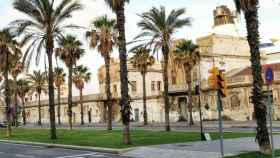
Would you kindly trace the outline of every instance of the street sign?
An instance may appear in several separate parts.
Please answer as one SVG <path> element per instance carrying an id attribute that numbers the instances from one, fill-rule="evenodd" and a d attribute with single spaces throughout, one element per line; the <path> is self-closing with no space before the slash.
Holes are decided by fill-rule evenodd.
<path id="1" fill-rule="evenodd" d="M 266 70 L 265 75 L 265 79 L 267 84 L 272 84 L 274 80 L 274 73 L 272 69 L 273 68 L 268 67 Z"/>

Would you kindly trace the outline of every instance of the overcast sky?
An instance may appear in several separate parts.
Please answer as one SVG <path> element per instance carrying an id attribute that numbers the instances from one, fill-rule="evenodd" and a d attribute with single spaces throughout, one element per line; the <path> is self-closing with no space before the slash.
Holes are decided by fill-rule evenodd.
<path id="1" fill-rule="evenodd" d="M 132 0 L 126 7 L 126 25 L 127 41 L 131 40 L 141 31 L 137 28 L 136 24 L 139 20 L 138 14 L 148 10 L 154 6 L 158 7 L 162 5 L 166 7 L 169 12 L 172 9 L 185 7 L 187 11 L 186 16 L 193 17 L 192 26 L 184 28 L 179 31 L 175 34 L 174 38 L 186 38 L 195 40 L 197 38 L 208 34 L 212 31 L 213 21 L 213 11 L 217 5 L 226 5 L 233 10 L 234 6 L 233 0 Z M 260 32 L 263 39 L 275 38 L 280 37 L 280 21 L 279 17 L 280 13 L 279 0 L 260 0 Z M 81 26 L 88 27 L 91 21 L 97 17 L 106 14 L 111 17 L 115 17 L 102 0 L 80 0 L 84 5 L 84 11 L 76 12 L 70 22 Z M 98 93 L 97 69 L 103 64 L 103 60 L 97 52 L 93 50 L 87 50 L 87 53 L 80 62 L 91 68 L 92 75 L 92 80 L 90 84 L 86 89 L 87 93 Z M 12 21 L 19 18 L 23 18 L 24 16 L 13 9 L 12 4 L 13 0 L 0 0 L 0 29 L 8 25 Z M 68 32 L 78 36 L 83 42 L 86 49 L 88 46 L 84 36 L 84 31 L 74 31 Z M 242 16 L 241 20 L 238 26 L 241 36 L 246 36 L 245 23 Z M 115 50 L 113 56 L 117 57 L 117 53 Z"/>

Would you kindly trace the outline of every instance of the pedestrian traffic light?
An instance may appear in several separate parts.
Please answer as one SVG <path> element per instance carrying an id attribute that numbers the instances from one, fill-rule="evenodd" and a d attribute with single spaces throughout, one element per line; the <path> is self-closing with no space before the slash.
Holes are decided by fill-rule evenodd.
<path id="1" fill-rule="evenodd" d="M 217 85 L 218 81 L 217 77 L 219 73 L 219 71 L 217 67 L 212 67 L 209 71 L 210 75 L 208 79 L 211 89 L 216 90 L 218 88 Z"/>
<path id="2" fill-rule="evenodd" d="M 217 86 L 219 93 L 220 93 L 222 97 L 226 97 L 227 95 L 227 88 L 225 76 L 223 72 L 221 71 L 220 70 L 217 76 L 218 81 L 217 79 L 218 88 Z"/>

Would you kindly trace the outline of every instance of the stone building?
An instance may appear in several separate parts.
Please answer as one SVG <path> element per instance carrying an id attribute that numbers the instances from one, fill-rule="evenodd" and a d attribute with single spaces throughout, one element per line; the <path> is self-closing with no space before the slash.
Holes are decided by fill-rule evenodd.
<path id="1" fill-rule="evenodd" d="M 196 42 L 199 47 L 201 59 L 192 72 L 193 90 L 196 83 L 200 83 L 202 92 L 200 97 L 204 119 L 212 120 L 217 118 L 216 101 L 216 97 L 215 93 L 209 89 L 208 78 L 209 75 L 208 70 L 214 65 L 225 70 L 228 83 L 228 88 L 229 96 L 223 99 L 224 107 L 224 117 L 228 119 L 237 120 L 251 120 L 254 118 L 252 105 L 249 98 L 251 94 L 252 82 L 252 77 L 250 73 L 250 53 L 247 39 L 239 35 L 236 25 L 236 15 L 225 6 L 219 6 L 214 11 L 214 21 L 213 32 L 203 37 L 197 38 Z M 177 121 L 181 118 L 188 119 L 189 114 L 188 110 L 188 103 L 186 77 L 183 67 L 175 67 L 171 60 L 168 67 L 169 83 L 169 92 L 171 108 L 170 111 L 170 119 L 172 122 Z M 147 101 L 148 119 L 149 122 L 164 122 L 164 104 L 162 95 L 163 90 L 162 65 L 158 60 L 152 67 L 150 67 L 146 76 Z M 105 76 L 105 67 L 101 66 L 98 71 L 99 88 L 100 90 L 99 94 L 93 94 L 84 96 L 84 102 L 85 122 L 104 122 L 106 119 L 105 113 L 106 109 Z M 272 86 L 275 109 L 274 118 L 279 120 L 280 116 L 277 112 L 279 111 L 280 85 L 280 63 L 277 59 L 280 55 L 280 42 L 275 41 L 266 43 L 261 45 L 263 69 L 269 66 L 274 69 L 276 82 Z M 138 122 L 143 122 L 142 79 L 141 74 L 128 61 L 129 94 L 131 98 L 132 115 L 131 120 Z M 114 121 L 120 121 L 120 111 L 119 106 L 120 92 L 119 61 L 116 59 L 111 59 L 111 67 L 110 71 L 111 81 L 111 89 L 113 96 L 113 117 Z M 36 96 L 32 96 L 32 100 L 28 99 L 27 108 L 27 121 L 34 123 L 38 120 L 37 103 Z M 80 113 L 79 98 L 74 96 L 73 121 L 79 124 L 80 120 Z M 65 87 L 65 94 L 62 98 L 62 111 L 61 120 L 66 123 L 67 121 L 67 87 Z M 48 122 L 48 104 L 47 95 L 42 98 L 42 118 L 43 122 Z M 199 117 L 198 108 L 198 96 L 193 96 L 193 116 L 196 121 Z M 180 39 L 174 41 L 170 54 L 170 58 L 172 59 L 173 52 Z M 0 119 L 4 120 L 3 115 L 0 115 Z M 3 114 L 4 109 L 0 107 Z"/>

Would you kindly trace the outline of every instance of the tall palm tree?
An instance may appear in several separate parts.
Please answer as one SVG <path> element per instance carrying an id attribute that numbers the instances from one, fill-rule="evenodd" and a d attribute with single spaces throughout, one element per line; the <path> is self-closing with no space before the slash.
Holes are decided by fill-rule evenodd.
<path id="1" fill-rule="evenodd" d="M 191 25 L 190 18 L 186 17 L 182 18 L 179 18 L 184 15 L 186 9 L 173 9 L 168 16 L 165 9 L 162 5 L 159 9 L 154 7 L 149 11 L 142 14 L 139 16 L 142 18 L 140 22 L 138 22 L 138 26 L 142 29 L 142 32 L 134 39 L 142 41 L 148 39 L 146 43 L 140 45 L 140 47 L 147 47 L 153 49 L 154 53 L 161 49 L 163 56 L 163 69 L 164 91 L 164 95 L 165 115 L 166 131 L 170 131 L 169 112 L 170 106 L 168 94 L 168 72 L 169 54 L 171 45 L 172 35 L 179 29 L 185 26 Z"/>
<path id="2" fill-rule="evenodd" d="M 55 54 L 58 57 L 65 63 L 68 68 L 68 119 L 70 130 L 72 130 L 72 108 L 73 104 L 72 97 L 72 80 L 73 70 L 73 66 L 75 66 L 77 61 L 78 60 L 83 56 L 85 52 L 84 49 L 80 48 L 82 47 L 82 43 L 73 36 L 71 35 L 67 35 L 66 37 L 61 39 L 59 42 L 59 48 L 56 49 Z"/>
<path id="3" fill-rule="evenodd" d="M 118 38 L 119 53 L 120 65 L 120 70 L 121 90 L 121 99 L 120 103 L 121 109 L 122 121 L 124 126 L 123 135 L 123 140 L 124 144 L 131 144 L 130 127 L 130 116 L 131 112 L 130 101 L 128 93 L 128 85 L 127 58 L 126 42 L 125 31 L 125 15 L 124 8 L 126 1 L 128 4 L 129 0 L 104 0 L 113 11 L 116 15 L 117 19 L 117 27 L 119 35 Z"/>
<path id="4" fill-rule="evenodd" d="M 137 69 L 141 73 L 142 77 L 143 85 L 143 111 L 144 125 L 148 125 L 147 104 L 146 106 L 146 74 L 148 70 L 148 68 L 152 66 L 155 62 L 155 60 L 153 56 L 150 56 L 149 51 L 151 51 L 145 48 L 139 48 L 133 52 L 134 54 L 134 55 L 131 59 L 131 61 L 133 65 L 133 67 Z"/>
<path id="5" fill-rule="evenodd" d="M 15 35 L 11 33 L 12 32 L 8 29 L 2 29 L 4 30 L 0 30 L 0 69 L 3 73 L 4 70 L 4 75 L 5 93 L 6 119 L 8 123 L 7 130 L 7 137 L 11 137 L 11 109 L 10 105 L 11 101 L 10 95 L 8 94 L 9 90 L 8 79 L 9 81 L 9 66 L 13 64 L 14 61 L 17 61 L 17 59 L 20 59 L 21 53 L 21 51 L 19 45 L 15 39 Z"/>
<path id="6" fill-rule="evenodd" d="M 80 94 L 80 104 L 81 112 L 80 110 L 81 116 L 81 125 L 84 125 L 84 119 L 83 102 L 83 94 L 84 84 L 90 81 L 91 77 L 91 73 L 89 71 L 88 67 L 81 65 L 78 66 L 74 68 L 74 73 L 73 80 L 76 87 L 79 90 Z"/>
<path id="7" fill-rule="evenodd" d="M 37 95 L 38 99 L 38 125 L 42 125 L 41 118 L 41 96 L 42 92 L 47 93 L 47 73 L 45 72 L 41 72 L 40 70 L 38 71 L 33 71 L 33 74 L 29 74 L 27 75 L 29 80 L 31 83 L 31 91 Z"/>
<path id="8" fill-rule="evenodd" d="M 185 71 L 185 75 L 186 82 L 188 85 L 188 98 L 189 107 L 190 119 L 189 126 L 194 125 L 193 117 L 192 112 L 192 107 L 193 109 L 192 102 L 192 71 L 193 69 L 196 65 L 200 58 L 199 56 L 199 52 L 197 51 L 198 47 L 196 44 L 195 44 L 190 40 L 183 40 L 177 45 L 175 50 L 174 52 L 175 54 L 174 55 L 173 62 L 174 60 L 175 64 L 182 65 Z"/>
<path id="9" fill-rule="evenodd" d="M 22 105 L 22 111 L 23 125 L 26 125 L 26 118 L 25 103 L 25 99 L 26 95 L 30 92 L 31 88 L 31 82 L 29 80 L 23 79 L 19 79 L 17 82 L 17 92 L 19 97 L 20 97 Z"/>
<path id="10" fill-rule="evenodd" d="M 106 72 L 106 97 L 107 95 L 108 119 L 107 128 L 108 130 L 112 130 L 112 95 L 110 87 L 111 83 L 110 74 L 110 66 L 111 52 L 113 51 L 113 47 L 117 44 L 116 24 L 115 20 L 109 19 L 105 16 L 102 16 L 93 21 L 93 25 L 95 30 L 92 30 L 86 33 L 86 37 L 90 39 L 90 46 L 91 48 L 95 48 L 97 47 L 101 55 L 104 59 Z"/>
<path id="11" fill-rule="evenodd" d="M 10 70 L 10 72 L 14 80 L 15 84 L 17 84 L 17 78 L 20 73 L 22 73 L 23 69 L 23 65 L 22 62 L 18 61 L 16 62 L 12 65 L 10 66 L 12 66 Z M 17 109 L 19 109 L 18 108 L 18 95 L 17 88 L 15 89 L 14 98 L 14 103 L 15 109 Z M 18 115 L 17 110 L 16 111 L 15 116 L 15 124 L 17 128 L 18 126 Z M 16 85 L 15 85 L 16 87 L 18 86 Z"/>
<path id="12" fill-rule="evenodd" d="M 260 149 L 261 153 L 271 154 L 271 149 L 269 136 L 266 121 L 266 114 L 267 114 L 263 91 L 263 86 L 264 82 L 262 78 L 262 74 L 261 59 L 259 45 L 259 39 L 260 37 L 258 29 L 259 29 L 258 12 L 259 4 L 259 0 L 234 0 L 238 12 L 243 12 L 245 17 L 247 30 L 247 39 L 250 47 L 251 57 L 251 63 L 253 79 L 253 96 L 252 101 L 254 105 L 254 109 L 257 122 L 257 132 L 256 139 L 258 142 Z"/>
<path id="13" fill-rule="evenodd" d="M 35 56 L 37 65 L 40 60 L 40 56 L 42 48 L 45 47 L 47 58 L 48 56 L 48 83 L 54 83 L 53 74 L 53 64 L 52 59 L 54 46 L 58 39 L 61 39 L 65 30 L 66 29 L 76 27 L 65 23 L 66 20 L 71 18 L 73 12 L 83 9 L 79 1 L 73 0 L 62 0 L 55 4 L 55 0 L 14 0 L 13 6 L 17 10 L 28 16 L 28 19 L 23 19 L 17 20 L 12 23 L 17 29 L 18 34 L 23 36 L 23 45 L 29 44 L 26 51 L 23 62 L 29 64 L 31 59 Z M 55 114 L 54 91 L 54 84 L 48 84 L 49 92 L 49 106 L 51 135 L 51 139 L 56 139 Z M 33 54 L 37 51 L 37 55 Z"/>
<path id="14" fill-rule="evenodd" d="M 60 104 L 61 96 L 61 87 L 63 83 L 64 85 L 65 81 L 66 74 L 63 69 L 64 68 L 56 67 L 54 70 L 54 83 L 57 89 L 57 110 L 58 124 L 61 125 L 61 117 L 60 119 L 61 113 L 61 102 Z"/>

